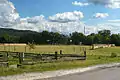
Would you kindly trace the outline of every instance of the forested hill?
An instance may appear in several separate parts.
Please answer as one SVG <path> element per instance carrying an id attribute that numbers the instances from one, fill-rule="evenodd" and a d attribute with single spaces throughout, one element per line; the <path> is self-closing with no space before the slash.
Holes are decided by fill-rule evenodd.
<path id="1" fill-rule="evenodd" d="M 56 32 L 47 32 L 49 31 L 38 32 L 26 30 L 22 30 L 8 29 L 0 28 L 0 43 L 26 43 L 30 42 L 30 43 L 34 42 L 36 44 L 74 44 L 79 45 L 81 43 L 86 45 L 97 44 L 117 44 L 115 45 L 120 46 L 120 34 L 111 34 L 111 31 L 109 30 L 102 30 L 97 33 L 98 34 L 92 33 L 88 35 L 84 35 L 83 33 L 75 32 L 72 33 L 68 35 L 61 34 Z"/>
<path id="2" fill-rule="evenodd" d="M 0 28 L 0 36 L 3 36 L 4 34 L 8 34 L 12 36 L 19 36 L 29 33 L 34 34 L 32 33 L 36 34 L 38 33 L 38 32 L 27 30 L 19 30 L 7 28 Z"/>

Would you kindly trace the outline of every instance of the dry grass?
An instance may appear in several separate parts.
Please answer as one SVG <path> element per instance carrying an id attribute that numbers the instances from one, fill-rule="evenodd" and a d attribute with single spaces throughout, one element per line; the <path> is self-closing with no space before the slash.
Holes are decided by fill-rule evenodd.
<path id="1" fill-rule="evenodd" d="M 0 46 L 0 51 L 7 51 L 20 52 L 34 53 L 55 53 L 53 52 L 58 51 L 58 53 L 61 49 L 63 52 L 64 53 L 81 53 L 79 52 L 83 51 L 84 48 L 89 49 L 90 47 L 91 46 L 86 46 L 72 45 L 37 45 L 36 44 L 35 49 L 31 50 L 30 51 L 29 46 Z"/>

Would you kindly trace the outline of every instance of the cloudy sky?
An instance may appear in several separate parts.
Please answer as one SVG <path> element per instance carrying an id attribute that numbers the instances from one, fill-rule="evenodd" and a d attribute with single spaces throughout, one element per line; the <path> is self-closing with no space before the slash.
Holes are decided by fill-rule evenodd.
<path id="1" fill-rule="evenodd" d="M 119 33 L 120 31 L 120 0 L 0 0 L 0 27 L 7 28 L 12 28 L 16 29 L 25 30 L 41 31 L 46 30 L 56 32 L 64 33 L 66 34 L 77 31 L 78 32 L 84 32 L 84 27 L 85 25 L 86 32 L 85 34 L 95 33 L 100 30 L 104 29 L 108 29 L 112 31 L 112 33 Z"/>

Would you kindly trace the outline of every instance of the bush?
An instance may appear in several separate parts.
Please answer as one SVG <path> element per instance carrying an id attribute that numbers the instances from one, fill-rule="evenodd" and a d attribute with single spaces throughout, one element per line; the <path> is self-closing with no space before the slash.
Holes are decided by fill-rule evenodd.
<path id="1" fill-rule="evenodd" d="M 100 55 L 98 58 L 99 59 L 101 59 Z"/>
<path id="2" fill-rule="evenodd" d="M 28 43 L 29 49 L 35 49 L 35 44 L 31 43 Z"/>
<path id="3" fill-rule="evenodd" d="M 117 57 L 117 54 L 115 53 L 111 53 L 111 58 Z"/>

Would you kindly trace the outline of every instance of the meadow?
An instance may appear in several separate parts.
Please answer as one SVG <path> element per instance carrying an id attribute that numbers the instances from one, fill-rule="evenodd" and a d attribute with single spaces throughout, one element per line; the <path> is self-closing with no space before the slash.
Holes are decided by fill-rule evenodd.
<path id="1" fill-rule="evenodd" d="M 35 48 L 33 49 L 29 49 L 29 48 L 28 44 L 27 46 L 24 45 L 22 46 L 23 45 L 19 46 L 9 45 L 11 46 L 7 45 L 8 46 L 4 45 L 0 45 L 0 51 L 6 51 L 19 52 L 34 53 L 54 53 L 55 51 L 59 52 L 61 50 L 64 52 L 62 53 L 71 54 L 78 53 L 78 54 L 82 51 L 83 51 L 84 48 L 89 49 L 90 49 L 90 46 L 86 46 L 74 45 L 35 45 Z"/>
<path id="2" fill-rule="evenodd" d="M 0 51 L 4 51 L 2 50 L 6 49 L 6 51 L 24 52 L 31 53 L 40 53 L 44 54 L 45 53 L 49 53 L 53 54 L 56 51 L 62 50 L 63 52 L 63 54 L 68 54 L 66 53 L 73 54 L 81 54 L 83 51 L 83 49 L 86 49 L 87 53 L 87 59 L 85 60 L 81 60 L 65 61 L 60 61 L 62 62 L 58 61 L 49 63 L 41 63 L 33 65 L 25 65 L 19 68 L 0 68 L 0 76 L 4 76 L 9 75 L 18 74 L 26 72 L 39 72 L 55 70 L 64 69 L 69 69 L 81 67 L 85 67 L 99 64 L 104 64 L 109 63 L 120 62 L 120 47 L 101 48 L 99 49 L 91 50 L 91 46 L 86 46 L 82 45 L 84 46 L 76 45 L 36 45 L 35 48 L 36 49 L 30 50 L 28 46 L 27 46 L 25 51 L 25 46 L 0 46 Z M 114 54 L 115 56 L 111 55 Z"/>
<path id="3" fill-rule="evenodd" d="M 30 49 L 30 47 L 28 45 L 24 46 L 26 45 L 16 46 L 12 45 L 12 46 L 7 45 L 7 46 L 0 45 L 0 51 L 5 51 L 18 52 L 33 53 L 38 54 L 36 53 L 45 54 L 43 53 L 47 54 L 46 53 L 50 54 L 54 54 L 55 50 L 56 52 L 57 50 L 58 54 L 61 49 L 63 52 L 63 54 L 79 54 L 83 53 L 84 49 L 85 50 L 87 51 L 87 55 L 95 55 L 110 56 L 111 54 L 112 53 L 117 53 L 115 54 L 120 55 L 120 47 L 116 47 L 102 48 L 97 49 L 93 50 L 91 50 L 92 46 L 88 46 L 84 45 L 80 46 L 81 45 L 35 45 L 35 48 L 34 49 Z"/>

